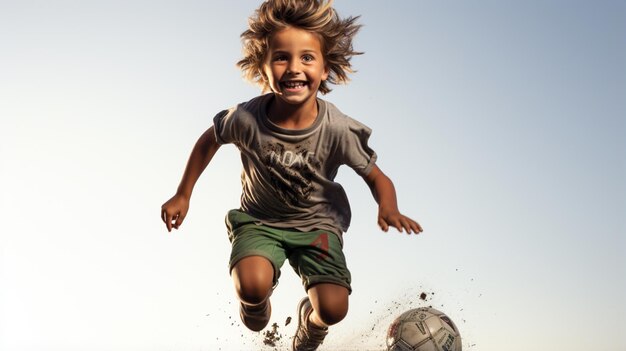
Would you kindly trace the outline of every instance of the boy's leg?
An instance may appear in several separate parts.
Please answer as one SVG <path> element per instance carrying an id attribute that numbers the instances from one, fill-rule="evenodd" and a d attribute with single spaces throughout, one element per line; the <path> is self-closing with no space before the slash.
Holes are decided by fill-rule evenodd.
<path id="1" fill-rule="evenodd" d="M 324 328 L 337 323 L 344 319 L 348 311 L 348 299 L 349 293 L 348 289 L 343 286 L 330 283 L 321 283 L 311 287 L 308 291 L 308 295 L 313 309 L 309 317 L 310 322 L 316 326 Z"/>
<path id="2" fill-rule="evenodd" d="M 271 228 L 259 224 L 255 218 L 237 210 L 231 210 L 227 216 L 226 220 L 229 236 L 232 246 L 230 261 L 230 272 L 234 282 L 236 292 L 241 302 L 240 315 L 243 323 L 250 329 L 254 331 L 260 331 L 266 326 L 270 319 L 271 309 L 269 298 L 280 275 L 280 268 L 286 258 L 285 252 L 282 248 L 280 232 Z"/>
<path id="3" fill-rule="evenodd" d="M 292 351 L 311 351 L 316 350 L 323 343 L 324 339 L 328 333 L 328 326 L 338 323 L 346 316 L 348 308 L 348 300 L 349 290 L 343 286 L 330 283 L 321 283 L 311 287 L 308 291 L 308 296 L 301 300 L 298 306 L 298 313 L 299 317 L 296 333 L 293 339 Z"/>
<path id="4" fill-rule="evenodd" d="M 260 256 L 248 256 L 238 261 L 231 271 L 237 295 L 241 301 L 240 314 L 243 323 L 250 329 L 254 331 L 261 331 L 268 324 L 271 314 L 271 306 L 269 298 L 273 289 L 274 271 L 272 264 L 267 258 Z"/>
<path id="5" fill-rule="evenodd" d="M 235 286 L 236 291 L 239 298 L 245 305 L 252 306 L 257 306 L 265 302 L 269 297 L 272 291 L 274 276 L 274 270 L 272 264 L 267 258 L 260 256 L 248 256 L 238 261 L 233 268 L 231 272 Z"/>
<path id="6" fill-rule="evenodd" d="M 308 233 L 300 233 L 291 237 L 290 241 L 292 252 L 289 258 L 291 264 L 303 281 L 308 296 L 301 301 L 298 306 L 298 324 L 292 347 L 294 351 L 309 351 L 316 350 L 323 341 L 328 332 L 328 326 L 335 324 L 343 320 L 347 313 L 351 278 L 342 249 L 342 243 L 337 235 L 321 231 L 315 231 Z"/>

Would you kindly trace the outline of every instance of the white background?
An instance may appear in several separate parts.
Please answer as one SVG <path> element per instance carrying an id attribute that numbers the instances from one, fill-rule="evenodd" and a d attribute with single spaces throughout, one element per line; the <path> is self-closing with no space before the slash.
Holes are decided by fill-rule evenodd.
<path id="1" fill-rule="evenodd" d="M 623 351 L 626 322 L 626 216 L 626 98 L 625 3 L 618 1 L 335 1 L 340 15 L 360 15 L 364 26 L 355 41 L 355 49 L 367 52 L 353 60 L 357 72 L 349 86 L 340 86 L 324 98 L 372 128 L 371 146 L 379 153 L 379 165 L 395 182 L 402 211 L 419 221 L 426 231 L 418 237 L 382 232 L 376 226 L 376 207 L 364 182 L 349 169 L 342 169 L 337 179 L 345 186 L 353 207 L 353 225 L 345 236 L 345 250 L 354 279 L 349 316 L 332 330 L 322 350 L 383 350 L 385 330 L 391 318 L 408 308 L 431 305 L 447 313 L 460 327 L 465 351 L 567 350 Z M 160 205 L 174 193 L 193 144 L 218 111 L 254 97 L 260 90 L 243 81 L 235 65 L 241 54 L 239 36 L 259 1 L 0 1 L 0 214 L 0 350 L 263 350 L 262 336 L 248 331 L 239 323 L 236 299 L 226 267 L 230 248 L 222 221 L 228 209 L 238 207 L 240 162 L 235 147 L 222 147 L 196 187 L 189 216 L 179 231 L 168 234 L 159 217 Z M 298 279 L 287 265 L 273 299 L 275 321 L 282 336 L 278 349 L 288 346 L 296 322 L 283 326 L 304 293 Z M 428 293 L 426 302 L 417 298 L 422 291 Z"/>

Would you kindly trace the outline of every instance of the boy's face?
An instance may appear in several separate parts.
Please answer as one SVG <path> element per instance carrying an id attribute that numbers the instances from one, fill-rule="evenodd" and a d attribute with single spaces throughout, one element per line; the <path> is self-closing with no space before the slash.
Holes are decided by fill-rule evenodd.
<path id="1" fill-rule="evenodd" d="M 320 83 L 328 78 L 328 71 L 325 66 L 319 38 L 310 32 L 298 28 L 288 27 L 272 35 L 263 68 L 271 89 L 281 100 L 293 105 L 299 105 L 315 101 Z"/>

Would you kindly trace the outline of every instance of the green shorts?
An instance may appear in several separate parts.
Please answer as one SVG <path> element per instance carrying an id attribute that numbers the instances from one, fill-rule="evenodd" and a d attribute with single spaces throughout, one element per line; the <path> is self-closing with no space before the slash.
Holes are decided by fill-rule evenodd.
<path id="1" fill-rule="evenodd" d="M 302 232 L 295 230 L 285 230 L 260 224 L 258 219 L 238 210 L 231 210 L 226 217 L 229 239 L 232 245 L 229 267 L 231 272 L 236 263 L 243 258 L 250 256 L 261 256 L 267 258 L 271 263 L 274 269 L 274 285 L 276 285 L 280 276 L 280 270 L 286 259 L 301 279 L 306 290 L 315 284 L 324 283 L 336 284 L 347 288 L 351 293 L 351 278 L 342 249 L 342 244 L 336 234 L 326 231 L 320 230 L 309 232 Z"/>

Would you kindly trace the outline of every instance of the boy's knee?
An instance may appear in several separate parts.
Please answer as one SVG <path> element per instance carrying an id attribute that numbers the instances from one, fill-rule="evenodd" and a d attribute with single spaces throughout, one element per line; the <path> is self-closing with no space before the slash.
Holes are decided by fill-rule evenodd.
<path id="1" fill-rule="evenodd" d="M 253 305 L 257 305 L 262 303 L 271 295 L 273 284 L 273 268 L 267 259 L 257 256 L 251 256 L 243 259 L 237 263 L 231 272 L 234 280 L 236 292 L 240 300 L 246 304 Z"/>
<path id="2" fill-rule="evenodd" d="M 239 282 L 241 283 L 237 285 L 236 291 L 240 300 L 246 304 L 251 305 L 258 305 L 264 302 L 270 296 L 271 292 L 271 285 L 267 286 L 266 284 L 259 285 L 253 284 L 248 285 L 248 284 Z"/>
<path id="3" fill-rule="evenodd" d="M 344 319 L 348 311 L 348 297 L 349 293 L 346 288 L 332 284 L 319 284 L 309 290 L 311 300 L 318 319 L 324 324 L 330 326 L 338 323 Z"/>
<path id="4" fill-rule="evenodd" d="M 320 308 L 317 312 L 319 319 L 326 325 L 330 326 L 336 324 L 340 322 L 344 319 L 347 314 L 348 308 L 347 304 L 340 306 L 324 307 L 320 306 Z"/>

